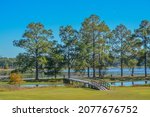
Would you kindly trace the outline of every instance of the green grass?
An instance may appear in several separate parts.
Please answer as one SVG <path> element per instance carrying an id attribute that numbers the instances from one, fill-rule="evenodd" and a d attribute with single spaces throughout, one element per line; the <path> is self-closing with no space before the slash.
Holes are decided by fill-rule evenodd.
<path id="1" fill-rule="evenodd" d="M 150 87 L 146 86 L 144 87 L 112 87 L 112 89 L 108 91 L 102 91 L 85 88 L 80 88 L 62 87 L 54 87 L 40 88 L 22 89 L 13 90 L 4 89 L 0 88 L 0 99 L 3 100 L 150 100 Z"/>

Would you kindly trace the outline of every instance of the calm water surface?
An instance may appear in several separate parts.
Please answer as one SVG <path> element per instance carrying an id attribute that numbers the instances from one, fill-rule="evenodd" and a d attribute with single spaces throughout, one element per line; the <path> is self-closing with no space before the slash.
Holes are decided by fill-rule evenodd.
<path id="1" fill-rule="evenodd" d="M 145 81 L 145 80 L 141 81 L 133 81 L 135 82 L 130 81 L 118 82 L 110 83 L 111 86 L 123 86 L 121 85 L 126 86 L 140 85 L 150 84 L 150 80 Z"/>

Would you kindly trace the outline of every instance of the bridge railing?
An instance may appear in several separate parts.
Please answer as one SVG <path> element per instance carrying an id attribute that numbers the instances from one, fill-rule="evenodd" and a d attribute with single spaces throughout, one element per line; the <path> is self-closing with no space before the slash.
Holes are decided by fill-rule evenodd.
<path id="1" fill-rule="evenodd" d="M 106 89 L 110 90 L 110 84 L 105 81 L 101 81 L 97 82 L 95 81 L 91 81 L 91 83 L 93 83 L 98 86 L 101 87 L 101 86 L 106 88 Z"/>
<path id="2" fill-rule="evenodd" d="M 64 79 L 64 83 L 69 84 L 71 83 L 69 82 L 79 82 L 85 84 L 90 87 L 92 86 L 94 88 L 101 90 L 110 90 L 110 84 L 104 81 L 97 82 L 93 80 L 91 81 L 82 80 L 73 78 L 64 78 L 63 81 Z"/>

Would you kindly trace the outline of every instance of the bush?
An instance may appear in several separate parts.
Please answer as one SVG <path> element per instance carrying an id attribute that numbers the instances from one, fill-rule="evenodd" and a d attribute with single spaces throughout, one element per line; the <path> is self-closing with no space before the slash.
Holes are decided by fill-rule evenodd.
<path id="1" fill-rule="evenodd" d="M 10 76 L 10 82 L 9 83 L 14 85 L 19 84 L 19 86 L 22 82 L 23 83 L 22 75 L 18 73 L 11 73 Z"/>
<path id="2" fill-rule="evenodd" d="M 4 69 L 9 69 L 9 67 L 7 63 L 4 67 Z"/>

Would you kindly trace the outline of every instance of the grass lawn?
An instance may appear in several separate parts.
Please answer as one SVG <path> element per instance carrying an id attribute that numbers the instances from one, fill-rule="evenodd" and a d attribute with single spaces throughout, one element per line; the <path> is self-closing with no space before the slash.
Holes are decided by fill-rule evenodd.
<path id="1" fill-rule="evenodd" d="M 102 91 L 85 88 L 80 88 L 62 87 L 48 87 L 46 88 L 37 88 L 25 89 L 13 90 L 0 89 L 0 100 L 150 100 L 150 87 L 112 87 L 112 89 L 108 91 Z"/>

